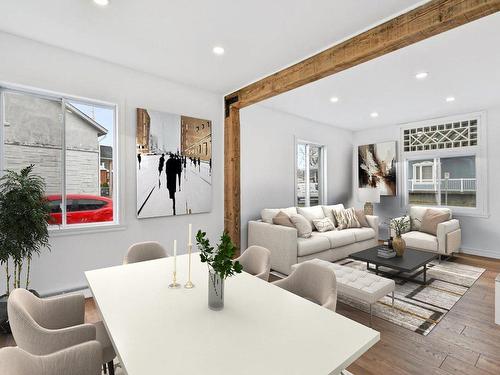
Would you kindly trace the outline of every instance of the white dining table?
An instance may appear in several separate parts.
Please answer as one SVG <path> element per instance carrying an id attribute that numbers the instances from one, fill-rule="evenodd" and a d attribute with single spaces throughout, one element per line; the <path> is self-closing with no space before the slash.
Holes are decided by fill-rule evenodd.
<path id="1" fill-rule="evenodd" d="M 168 285 L 172 282 L 174 257 L 95 270 L 85 272 L 87 280 L 122 367 L 127 375 L 218 375 L 223 374 L 240 375 L 317 375 L 338 374 L 363 354 L 380 339 L 380 333 L 376 331 L 244 272 L 227 279 L 225 283 L 225 308 L 219 312 L 208 309 L 208 268 L 199 259 L 199 253 L 192 255 L 192 280 L 195 285 L 193 289 L 169 289 Z M 177 279 L 182 285 L 187 281 L 188 265 L 188 255 L 177 256 Z"/>

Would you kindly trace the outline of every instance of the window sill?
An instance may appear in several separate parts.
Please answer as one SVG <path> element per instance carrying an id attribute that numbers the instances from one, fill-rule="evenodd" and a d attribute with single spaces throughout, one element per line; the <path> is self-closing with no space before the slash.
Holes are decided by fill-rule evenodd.
<path id="1" fill-rule="evenodd" d="M 115 223 L 111 223 L 107 224 L 77 224 L 64 228 L 49 228 L 49 235 L 52 237 L 56 237 L 69 236 L 90 234 L 97 233 L 101 233 L 118 231 L 122 231 L 126 229 L 126 225 Z"/>

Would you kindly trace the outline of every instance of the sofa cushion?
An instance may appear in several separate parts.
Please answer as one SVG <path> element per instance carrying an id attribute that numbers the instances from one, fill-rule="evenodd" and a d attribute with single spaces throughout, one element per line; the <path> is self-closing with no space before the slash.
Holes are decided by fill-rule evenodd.
<path id="1" fill-rule="evenodd" d="M 320 236 L 320 232 L 313 232 L 311 237 L 307 238 L 297 238 L 297 256 L 305 256 L 313 254 L 330 249 L 330 243 L 328 239 L 324 236 Z"/>
<path id="2" fill-rule="evenodd" d="M 343 204 L 338 204 L 334 205 L 327 205 L 321 206 L 323 210 L 325 217 L 329 218 L 334 224 L 336 227 L 337 225 L 334 216 L 333 211 L 336 211 L 345 209 Z"/>
<path id="3" fill-rule="evenodd" d="M 311 235 L 313 229 L 311 225 L 308 220 L 301 215 L 297 214 L 292 214 L 290 217 L 291 222 L 292 222 L 297 230 L 298 236 L 299 237 L 305 238 L 309 238 Z"/>
<path id="4" fill-rule="evenodd" d="M 262 221 L 267 222 L 265 223 L 273 224 L 273 218 L 281 211 L 290 216 L 293 214 L 297 214 L 297 212 L 296 207 L 288 207 L 290 208 L 274 209 L 270 209 L 264 208 L 266 209 L 261 210 L 261 215 Z"/>
<path id="5" fill-rule="evenodd" d="M 298 207 L 297 209 L 297 213 L 305 217 L 310 223 L 313 228 L 314 228 L 313 220 L 316 219 L 320 219 L 325 218 L 323 211 L 321 206 L 314 206 L 310 207 Z"/>
<path id="6" fill-rule="evenodd" d="M 356 242 L 355 236 L 353 232 L 346 230 L 341 231 L 332 231 L 321 233 L 317 233 L 317 236 L 322 236 L 328 239 L 330 244 L 330 248 L 336 248 L 348 245 Z"/>
<path id="7" fill-rule="evenodd" d="M 348 231 L 354 234 L 356 242 L 359 242 L 372 239 L 376 236 L 375 230 L 371 228 L 352 228 L 342 231 L 344 232 Z"/>
<path id="8" fill-rule="evenodd" d="M 417 206 L 411 206 L 410 208 L 410 212 L 409 212 L 411 219 L 411 229 L 414 230 L 419 231 L 421 228 L 421 224 L 424 216 L 427 210 L 430 208 L 444 212 L 448 213 L 449 215 L 449 219 L 453 218 L 452 217 L 452 213 L 450 209 L 446 208 L 437 207 Z"/>
<path id="9" fill-rule="evenodd" d="M 424 215 L 422 220 L 421 225 L 420 231 L 426 233 L 436 236 L 437 234 L 437 230 L 438 224 L 445 222 L 449 220 L 449 214 L 440 210 L 428 209 Z"/>
<path id="10" fill-rule="evenodd" d="M 429 234 L 417 231 L 410 231 L 410 232 L 403 234 L 402 237 L 405 240 L 407 247 L 437 252 L 438 248 L 438 244 L 437 237 Z"/>

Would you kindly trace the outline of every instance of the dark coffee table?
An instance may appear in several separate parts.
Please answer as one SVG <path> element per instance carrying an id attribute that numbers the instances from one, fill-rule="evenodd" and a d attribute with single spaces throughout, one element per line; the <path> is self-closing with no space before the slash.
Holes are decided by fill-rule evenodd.
<path id="1" fill-rule="evenodd" d="M 367 262 L 367 269 L 373 271 L 378 275 L 379 273 L 385 275 L 395 277 L 425 285 L 427 284 L 426 272 L 428 263 L 437 258 L 437 254 L 431 253 L 410 248 L 407 247 L 402 257 L 396 257 L 388 259 L 382 258 L 377 256 L 378 250 L 382 245 L 379 246 L 351 254 L 349 258 L 356 260 Z M 401 273 L 409 273 L 414 271 L 423 266 L 423 283 L 415 278 L 421 273 L 417 273 L 413 276 L 402 276 Z M 391 269 L 398 271 L 396 273 L 388 272 L 379 269 L 379 265 Z M 370 267 L 370 264 L 375 265 L 375 268 Z"/>

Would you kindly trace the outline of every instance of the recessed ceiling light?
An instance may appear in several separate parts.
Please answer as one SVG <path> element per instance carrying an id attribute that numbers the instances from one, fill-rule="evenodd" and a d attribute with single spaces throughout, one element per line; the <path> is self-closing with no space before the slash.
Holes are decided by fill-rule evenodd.
<path id="1" fill-rule="evenodd" d="M 225 52 L 224 48 L 220 46 L 215 46 L 212 50 L 215 55 L 219 55 L 219 56 L 224 54 Z"/>
<path id="2" fill-rule="evenodd" d="M 332 103 L 337 103 L 339 100 L 339 98 L 337 97 L 331 97 L 330 100 Z"/>
<path id="3" fill-rule="evenodd" d="M 415 75 L 415 79 L 422 80 L 428 77 L 428 72 L 420 72 Z"/>
<path id="4" fill-rule="evenodd" d="M 380 115 L 376 112 L 373 112 L 369 115 L 373 118 L 376 118 Z"/>
<path id="5" fill-rule="evenodd" d="M 455 101 L 455 97 L 449 96 L 451 97 L 447 97 L 446 100 L 446 102 L 453 102 Z"/>
<path id="6" fill-rule="evenodd" d="M 95 4 L 99 5 L 100 6 L 105 6 L 109 5 L 110 1 L 111 0 L 93 0 Z"/>

